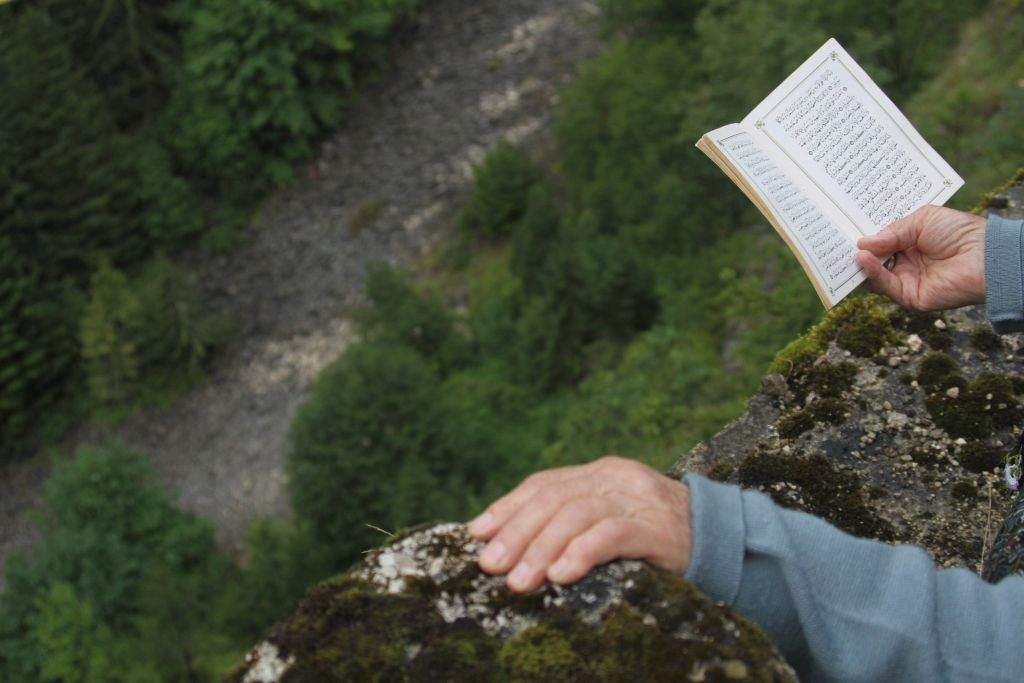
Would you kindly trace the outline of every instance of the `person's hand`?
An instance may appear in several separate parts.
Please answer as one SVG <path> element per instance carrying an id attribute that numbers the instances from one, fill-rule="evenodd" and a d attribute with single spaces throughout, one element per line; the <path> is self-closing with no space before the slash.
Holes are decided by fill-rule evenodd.
<path id="1" fill-rule="evenodd" d="M 926 311 L 944 309 L 985 302 L 984 250 L 985 246 L 985 218 L 947 208 L 929 205 L 920 208 L 910 215 L 891 224 L 875 235 L 859 239 L 857 259 L 869 280 L 869 286 L 874 292 L 885 295 L 905 308 Z M 891 271 L 886 269 L 882 261 L 895 254 L 895 263 Z"/>
<path id="2" fill-rule="evenodd" d="M 513 592 L 528 592 L 540 586 L 547 579 L 563 585 L 580 580 L 591 568 L 618 558 L 644 559 L 674 573 L 683 573 L 690 562 L 691 540 L 690 494 L 687 486 L 635 461 L 609 456 L 586 465 L 547 470 L 529 477 L 470 523 L 469 532 L 478 539 L 490 541 L 479 558 L 481 568 L 492 575 L 510 572 L 506 583 Z"/>

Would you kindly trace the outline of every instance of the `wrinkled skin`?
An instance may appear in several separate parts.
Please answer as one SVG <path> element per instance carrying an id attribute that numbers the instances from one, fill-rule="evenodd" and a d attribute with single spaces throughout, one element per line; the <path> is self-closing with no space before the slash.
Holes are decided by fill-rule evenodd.
<path id="1" fill-rule="evenodd" d="M 530 476 L 469 524 L 470 534 L 489 542 L 479 560 L 482 570 L 492 574 L 508 574 L 508 587 L 515 592 L 529 592 L 547 580 L 566 585 L 583 578 L 591 568 L 617 558 L 643 559 L 679 575 L 689 566 L 691 551 L 690 493 L 686 485 L 633 460 L 610 456 L 585 465 L 547 470 Z"/>
<path id="2" fill-rule="evenodd" d="M 947 208 L 929 205 L 888 226 L 875 235 L 859 239 L 857 259 L 869 279 L 869 285 L 874 292 L 887 296 L 905 308 L 921 311 L 932 311 L 982 303 L 985 299 L 985 218 Z M 895 264 L 891 271 L 884 267 L 883 260 L 895 254 Z"/>

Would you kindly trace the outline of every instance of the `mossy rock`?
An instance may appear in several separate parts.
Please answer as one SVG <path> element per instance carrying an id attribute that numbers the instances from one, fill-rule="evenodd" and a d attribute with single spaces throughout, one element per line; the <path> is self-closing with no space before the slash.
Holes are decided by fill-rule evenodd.
<path id="1" fill-rule="evenodd" d="M 970 343 L 976 349 L 984 353 L 994 353 L 1004 349 L 1004 345 L 1000 336 L 993 331 L 990 327 L 983 325 L 974 329 L 970 335 Z"/>
<path id="2" fill-rule="evenodd" d="M 951 393 L 952 386 L 944 392 L 940 388 L 926 400 L 926 406 L 935 423 L 952 436 L 973 439 L 987 438 L 997 429 L 1005 429 L 1020 423 L 1024 417 L 1024 410 L 1015 397 L 1012 378 L 992 373 L 983 373 L 961 389 L 958 384 Z"/>
<path id="3" fill-rule="evenodd" d="M 344 575 L 317 586 L 290 617 L 275 627 L 266 640 L 256 646 L 230 680 L 249 683 L 368 680 L 383 681 L 443 680 L 552 681 L 702 680 L 707 681 L 796 681 L 795 674 L 756 625 L 711 600 L 684 579 L 637 561 L 619 561 L 600 567 L 572 587 L 546 586 L 524 597 L 507 592 L 503 579 L 480 573 L 475 562 L 482 545 L 472 540 L 461 525 L 446 524 L 415 530 L 389 546 L 370 553 L 360 565 Z"/>
<path id="4" fill-rule="evenodd" d="M 829 344 L 834 342 L 837 346 L 855 356 L 873 359 L 885 346 L 895 344 L 901 338 L 892 322 L 892 305 L 877 296 L 850 297 L 828 313 L 823 321 L 780 351 L 769 368 L 769 373 L 778 373 L 788 378 L 803 375 L 828 348 Z"/>
<path id="5" fill-rule="evenodd" d="M 953 345 L 954 340 L 951 334 L 945 317 L 940 313 L 911 311 L 896 307 L 889 318 L 894 327 L 909 334 L 915 334 L 925 342 L 933 349 L 939 351 L 949 350 Z"/>
<path id="6" fill-rule="evenodd" d="M 744 458 L 738 469 L 739 482 L 744 486 L 761 488 L 782 506 L 801 510 L 822 517 L 842 529 L 854 535 L 888 541 L 895 539 L 895 532 L 889 523 L 879 517 L 867 504 L 863 483 L 856 474 L 839 470 L 823 455 L 801 456 L 756 452 Z"/>

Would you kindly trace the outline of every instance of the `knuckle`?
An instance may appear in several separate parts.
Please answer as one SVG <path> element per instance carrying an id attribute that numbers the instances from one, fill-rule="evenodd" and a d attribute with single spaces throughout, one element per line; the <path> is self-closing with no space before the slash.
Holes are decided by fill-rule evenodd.
<path id="1" fill-rule="evenodd" d="M 602 534 L 607 542 L 615 544 L 619 544 L 628 539 L 632 532 L 632 525 L 630 521 L 624 518 L 613 518 L 606 521 Z"/>
<path id="2" fill-rule="evenodd" d="M 554 506 L 560 503 L 563 497 L 563 493 L 560 489 L 553 487 L 543 487 L 532 496 L 529 501 L 529 506 L 536 508 L 544 508 Z"/>

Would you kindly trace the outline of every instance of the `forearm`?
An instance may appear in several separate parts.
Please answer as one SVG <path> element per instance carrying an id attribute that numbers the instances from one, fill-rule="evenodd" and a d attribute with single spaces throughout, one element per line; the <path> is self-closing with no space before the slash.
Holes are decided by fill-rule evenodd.
<path id="1" fill-rule="evenodd" d="M 1024 331 L 1024 264 L 1024 220 L 1011 220 L 992 215 L 987 222 L 985 252 L 985 270 L 987 314 L 996 331 L 1002 334 Z"/>
<path id="2" fill-rule="evenodd" d="M 924 551 L 906 546 L 891 546 L 850 536 L 809 515 L 779 508 L 762 494 L 688 475 L 692 498 L 694 552 L 686 577 L 710 594 L 761 624 L 805 680 L 1016 680 L 1024 666 L 1019 627 L 1024 610 L 1024 579 L 1013 577 L 991 586 L 967 570 L 938 570 Z"/>

